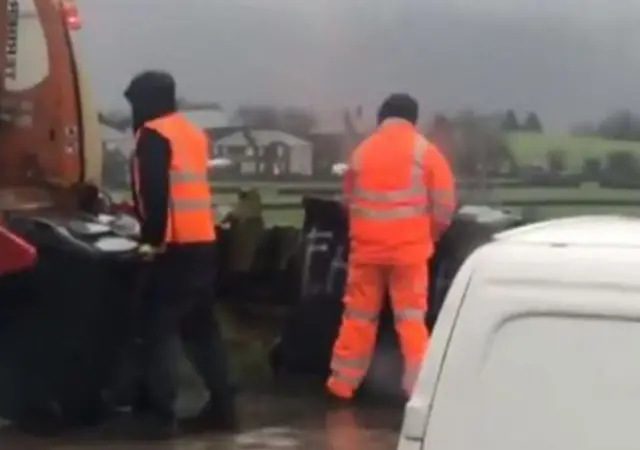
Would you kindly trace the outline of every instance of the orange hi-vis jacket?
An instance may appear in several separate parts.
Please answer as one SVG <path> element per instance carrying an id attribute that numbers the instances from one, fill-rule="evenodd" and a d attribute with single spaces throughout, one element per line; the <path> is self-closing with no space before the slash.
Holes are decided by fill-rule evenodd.
<path id="1" fill-rule="evenodd" d="M 434 244 L 449 225 L 456 206 L 455 181 L 448 162 L 439 150 L 417 131 L 414 125 L 407 121 L 393 118 L 383 122 L 378 130 L 353 151 L 345 181 L 344 193 L 350 216 L 350 262 L 392 265 L 424 262 L 431 257 L 434 251 Z"/>
<path id="2" fill-rule="evenodd" d="M 213 207 L 212 191 L 208 178 L 209 141 L 205 133 L 177 112 L 163 117 L 146 122 L 143 127 L 156 131 L 171 143 L 171 159 L 169 177 L 170 189 L 165 244 L 182 244 L 211 242 L 216 239 L 215 226 L 216 222 Z M 135 190 L 139 192 L 136 162 L 134 157 L 133 181 Z"/>

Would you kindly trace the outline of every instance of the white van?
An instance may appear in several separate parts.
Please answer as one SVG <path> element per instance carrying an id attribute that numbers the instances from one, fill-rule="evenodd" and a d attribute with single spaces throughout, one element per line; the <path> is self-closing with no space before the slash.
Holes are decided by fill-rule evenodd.
<path id="1" fill-rule="evenodd" d="M 416 388 L 406 408 L 398 450 L 640 450 L 640 219 L 608 216 L 593 216 L 562 219 L 539 223 L 504 232 L 471 255 L 457 274 L 437 322 L 428 355 L 423 365 Z"/>

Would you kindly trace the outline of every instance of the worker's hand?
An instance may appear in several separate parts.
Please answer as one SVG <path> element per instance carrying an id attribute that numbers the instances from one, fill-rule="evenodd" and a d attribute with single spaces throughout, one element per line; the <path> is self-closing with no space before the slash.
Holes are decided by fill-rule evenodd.
<path id="1" fill-rule="evenodd" d="M 155 247 L 151 245 L 147 244 L 142 244 L 138 246 L 138 254 L 145 260 L 151 260 L 155 258 L 158 254 L 164 251 L 164 247 Z"/>

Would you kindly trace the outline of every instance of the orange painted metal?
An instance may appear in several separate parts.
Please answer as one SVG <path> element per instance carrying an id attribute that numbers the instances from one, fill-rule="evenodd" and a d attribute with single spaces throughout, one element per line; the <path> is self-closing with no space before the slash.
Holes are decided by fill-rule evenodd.
<path id="1" fill-rule="evenodd" d="M 0 210 L 22 209 L 38 209 L 48 204 L 61 203 L 60 195 L 84 180 L 84 158 L 82 144 L 82 127 L 77 69 L 70 33 L 79 26 L 79 16 L 74 4 L 57 0 L 30 0 L 35 6 L 35 12 L 20 9 L 26 2 L 18 0 L 0 0 L 4 8 L 0 8 L 0 41 L 5 51 L 0 53 L 0 69 L 4 73 L 0 90 Z M 48 72 L 41 82 L 22 90 L 8 89 L 7 82 L 21 75 L 17 70 L 26 70 L 16 62 L 25 56 L 19 53 L 32 51 L 33 47 L 24 44 L 24 34 L 39 29 L 26 21 L 38 20 L 46 45 L 46 60 L 42 65 L 48 68 Z"/>

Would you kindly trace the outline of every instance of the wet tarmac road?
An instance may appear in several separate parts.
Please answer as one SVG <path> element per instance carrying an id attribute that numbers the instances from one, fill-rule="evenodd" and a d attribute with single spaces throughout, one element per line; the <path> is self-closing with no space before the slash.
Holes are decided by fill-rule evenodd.
<path id="1" fill-rule="evenodd" d="M 363 404 L 350 407 L 331 407 L 316 394 L 242 394 L 240 401 L 240 410 L 243 424 L 241 432 L 235 435 L 208 435 L 186 436 L 170 442 L 144 442 L 125 437 L 131 435 L 122 431 L 132 426 L 131 422 L 113 423 L 97 429 L 84 430 L 55 438 L 38 438 L 30 437 L 8 427 L 0 431 L 0 448 L 27 450 L 111 449 L 116 450 L 134 449 L 183 450 L 266 450 L 270 449 L 341 450 L 390 450 L 396 448 L 403 409 L 398 406 Z M 193 410 L 200 401 L 188 396 L 182 400 L 182 412 Z"/>

